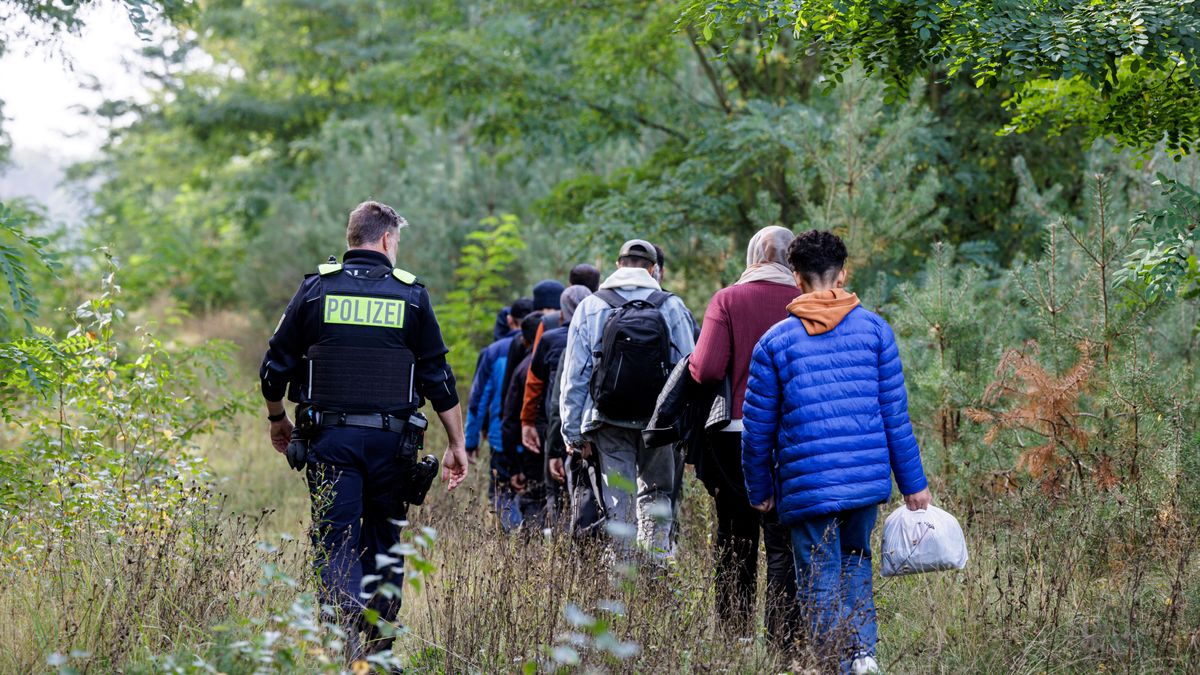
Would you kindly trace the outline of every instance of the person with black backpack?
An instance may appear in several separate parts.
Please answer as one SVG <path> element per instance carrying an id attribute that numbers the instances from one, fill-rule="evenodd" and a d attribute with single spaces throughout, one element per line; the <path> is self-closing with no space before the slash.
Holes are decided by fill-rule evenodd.
<path id="1" fill-rule="evenodd" d="M 636 238 L 625 243 L 620 250 L 616 269 L 600 286 L 599 291 L 581 301 L 570 324 L 560 372 L 562 435 L 569 452 L 588 458 L 598 458 L 603 479 L 604 508 L 609 522 L 628 525 L 627 530 L 655 561 L 662 562 L 669 557 L 676 456 L 672 447 L 646 447 L 641 434 L 653 412 L 657 398 L 673 366 L 694 349 L 693 320 L 682 299 L 663 291 L 656 278 L 658 260 L 654 245 Z M 622 554 L 628 554 L 631 535 L 616 543 Z"/>

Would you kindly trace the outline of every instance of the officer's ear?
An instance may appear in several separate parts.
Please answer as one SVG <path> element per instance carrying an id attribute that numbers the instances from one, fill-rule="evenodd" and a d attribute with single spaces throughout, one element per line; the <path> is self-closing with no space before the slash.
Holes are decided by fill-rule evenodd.
<path id="1" fill-rule="evenodd" d="M 381 244 L 385 253 L 394 260 L 398 251 L 398 229 L 386 230 L 381 239 Z"/>

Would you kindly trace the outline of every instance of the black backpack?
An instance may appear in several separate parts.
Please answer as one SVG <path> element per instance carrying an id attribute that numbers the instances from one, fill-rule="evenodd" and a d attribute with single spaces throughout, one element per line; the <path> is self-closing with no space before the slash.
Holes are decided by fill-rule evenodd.
<path id="1" fill-rule="evenodd" d="M 593 354 L 596 360 L 590 383 L 590 393 L 597 410 L 607 418 L 619 420 L 641 420 L 650 418 L 654 411 L 657 398 L 666 382 L 672 366 L 670 362 L 671 348 L 669 330 L 660 308 L 672 295 L 658 290 L 643 300 L 626 300 L 614 291 L 605 289 L 594 294 L 614 309 L 604 324 L 600 349 Z"/>

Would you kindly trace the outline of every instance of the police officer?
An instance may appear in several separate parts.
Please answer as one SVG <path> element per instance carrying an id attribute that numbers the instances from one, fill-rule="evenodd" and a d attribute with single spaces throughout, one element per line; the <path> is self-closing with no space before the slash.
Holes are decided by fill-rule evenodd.
<path id="1" fill-rule="evenodd" d="M 403 587 L 397 564 L 377 566 L 377 555 L 399 556 L 391 549 L 399 540 L 399 526 L 413 497 L 408 493 L 418 466 L 424 418 L 416 411 L 428 400 L 448 434 L 442 476 L 452 490 L 466 478 L 467 467 L 461 411 L 445 345 L 426 290 L 412 274 L 394 267 L 400 229 L 408 225 L 390 206 L 368 200 L 351 212 L 347 227 L 348 248 L 340 265 L 333 260 L 305 278 L 275 330 L 261 368 L 261 389 L 267 404 L 271 443 L 296 469 L 307 465 L 307 478 L 313 505 L 313 540 L 326 603 L 339 607 L 350 638 L 348 648 L 352 659 L 390 646 L 389 638 L 363 619 L 365 607 L 377 610 L 382 620 L 394 627 L 400 599 L 387 586 Z M 285 390 L 297 407 L 298 428 L 289 420 L 282 401 Z M 369 643 L 360 647 L 356 633 L 366 631 Z M 432 458 L 422 467 L 436 472 Z"/>

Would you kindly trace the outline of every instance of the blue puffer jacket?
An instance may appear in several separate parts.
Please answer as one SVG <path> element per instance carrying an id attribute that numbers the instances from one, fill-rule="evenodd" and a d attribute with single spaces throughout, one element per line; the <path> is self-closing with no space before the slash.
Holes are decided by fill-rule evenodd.
<path id="1" fill-rule="evenodd" d="M 887 501 L 891 495 L 891 471 L 904 495 L 922 491 L 927 484 L 907 409 L 907 398 L 900 358 L 892 329 L 881 317 L 857 305 L 836 324 L 810 335 L 801 319 L 794 315 L 773 326 L 759 341 L 753 353 L 745 405 L 742 460 L 749 500 L 756 505 L 774 497 L 782 523 L 790 523 Z"/>

